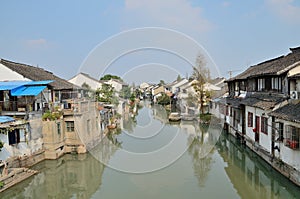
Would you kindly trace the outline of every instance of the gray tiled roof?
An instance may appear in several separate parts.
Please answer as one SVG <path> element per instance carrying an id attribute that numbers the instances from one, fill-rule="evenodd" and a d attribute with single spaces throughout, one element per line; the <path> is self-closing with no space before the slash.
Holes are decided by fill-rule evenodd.
<path id="1" fill-rule="evenodd" d="M 280 75 L 280 74 L 285 72 L 287 68 L 295 63 L 300 61 L 300 47 L 296 48 L 289 48 L 292 52 L 284 56 L 285 55 L 272 59 L 266 61 L 250 67 L 245 71 L 238 75 L 228 80 L 228 81 L 237 80 L 248 79 L 246 78 L 252 77 L 266 75 L 276 75 L 274 74 Z"/>
<path id="2" fill-rule="evenodd" d="M 71 90 L 75 88 L 80 88 L 65 80 L 56 76 L 52 73 L 41 68 L 28 65 L 14 62 L 2 59 L 0 59 L 0 63 L 4 65 L 8 68 L 20 74 L 26 78 L 27 78 L 34 81 L 49 80 L 53 80 L 53 82 L 49 85 L 52 86 L 54 90 Z"/>
<path id="3" fill-rule="evenodd" d="M 227 97 L 226 100 L 226 104 L 228 104 L 232 106 L 232 107 L 239 108 L 242 100 L 241 98 L 235 98 Z"/>
<path id="4" fill-rule="evenodd" d="M 289 121 L 300 123 L 300 100 L 293 102 L 286 105 L 268 114 L 271 116 L 273 116 L 277 118 Z"/>
<path id="5" fill-rule="evenodd" d="M 276 93 L 265 93 L 257 92 L 259 93 L 254 93 L 248 96 L 244 99 L 242 100 L 241 104 L 243 104 L 249 106 L 260 108 L 264 110 L 268 110 L 272 109 L 278 104 L 286 100 L 286 98 L 284 95 Z"/>

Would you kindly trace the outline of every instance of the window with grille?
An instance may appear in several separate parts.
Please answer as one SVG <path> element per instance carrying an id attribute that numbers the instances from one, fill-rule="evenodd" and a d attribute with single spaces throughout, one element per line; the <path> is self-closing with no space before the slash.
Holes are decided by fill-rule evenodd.
<path id="1" fill-rule="evenodd" d="M 286 125 L 285 127 L 284 138 L 285 138 L 284 140 L 285 146 L 286 146 L 292 149 L 299 149 L 299 140 L 300 128 L 298 128 L 294 126 L 290 125 Z"/>
<path id="2" fill-rule="evenodd" d="M 69 132 L 74 132 L 74 121 L 66 121 L 66 131 Z"/>

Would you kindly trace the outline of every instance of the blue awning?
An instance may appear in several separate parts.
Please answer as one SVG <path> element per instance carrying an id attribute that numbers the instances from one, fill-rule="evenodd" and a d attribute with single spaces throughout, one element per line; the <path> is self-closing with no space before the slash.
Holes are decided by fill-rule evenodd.
<path id="1" fill-rule="evenodd" d="M 54 81 L 50 80 L 44 80 L 42 81 L 9 81 L 1 82 L 0 80 L 0 91 L 3 90 L 11 90 L 15 89 L 19 87 L 26 86 L 26 85 L 29 86 L 37 86 L 46 85 Z"/>
<path id="2" fill-rule="evenodd" d="M 35 96 L 42 92 L 46 87 L 47 86 L 23 86 L 16 88 L 12 90 L 11 91 L 11 95 L 14 96 Z"/>
<path id="3" fill-rule="evenodd" d="M 7 82 L 0 82 L 0 90 L 11 90 L 13 89 L 21 86 L 28 83 L 29 82 L 19 81 L 9 81 Z"/>
<path id="4" fill-rule="evenodd" d="M 3 123 L 15 121 L 15 119 L 11 117 L 7 116 L 0 116 L 0 123 Z"/>
<path id="5" fill-rule="evenodd" d="M 46 85 L 53 82 L 52 80 L 43 80 L 41 81 L 32 81 L 27 83 L 26 85 Z"/>

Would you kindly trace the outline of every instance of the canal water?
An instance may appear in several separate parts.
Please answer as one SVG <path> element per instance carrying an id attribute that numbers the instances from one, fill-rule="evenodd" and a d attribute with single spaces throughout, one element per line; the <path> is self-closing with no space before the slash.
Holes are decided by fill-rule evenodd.
<path id="1" fill-rule="evenodd" d="M 68 198 L 101 198 L 108 199 L 141 198 L 146 199 L 161 198 L 165 199 L 184 198 L 283 198 L 300 198 L 300 189 L 274 170 L 250 150 L 240 145 L 235 138 L 225 133 L 219 133 L 214 129 L 210 129 L 195 122 L 168 123 L 167 114 L 161 106 L 152 106 L 146 103 L 140 107 L 137 115 L 125 115 L 121 121 L 122 130 L 108 136 L 91 153 L 80 155 L 68 154 L 57 160 L 48 160 L 33 166 L 39 173 L 5 192 L 0 194 L 0 199 L 13 198 L 35 198 L 39 199 L 48 198 L 57 198 L 61 199 Z M 136 157 L 136 154 L 143 154 L 143 157 Z"/>

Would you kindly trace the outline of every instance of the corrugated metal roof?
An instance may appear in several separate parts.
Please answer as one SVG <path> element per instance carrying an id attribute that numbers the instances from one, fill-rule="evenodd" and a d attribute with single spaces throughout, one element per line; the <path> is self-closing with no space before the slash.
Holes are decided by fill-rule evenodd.
<path id="1" fill-rule="evenodd" d="M 21 81 L 10 81 L 8 82 L 0 82 L 0 90 L 11 90 L 18 87 L 23 85 L 29 82 Z"/>
<path id="2" fill-rule="evenodd" d="M 53 82 L 52 80 L 44 80 L 42 81 L 32 81 L 28 82 L 29 83 L 25 85 L 46 85 Z"/>
<path id="3" fill-rule="evenodd" d="M 12 90 L 11 93 L 12 96 L 35 96 L 42 92 L 46 87 L 47 86 L 21 86 L 23 87 L 19 87 Z"/>
<path id="4" fill-rule="evenodd" d="M 45 80 L 43 81 L 9 81 L 1 82 L 0 80 L 0 90 L 12 90 L 25 85 L 46 85 L 54 81 L 50 80 Z"/>
<path id="5" fill-rule="evenodd" d="M 3 123 L 15 121 L 15 119 L 11 117 L 7 116 L 0 116 L 0 123 Z"/>

